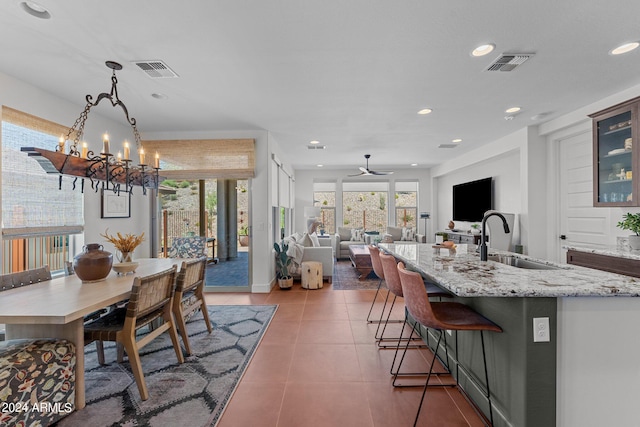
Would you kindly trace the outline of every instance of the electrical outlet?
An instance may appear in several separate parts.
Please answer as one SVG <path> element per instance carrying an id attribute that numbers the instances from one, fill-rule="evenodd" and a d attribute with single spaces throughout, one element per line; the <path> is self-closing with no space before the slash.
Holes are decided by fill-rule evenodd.
<path id="1" fill-rule="evenodd" d="M 533 318 L 533 342 L 549 342 L 550 340 L 549 317 L 544 317 L 542 318 Z"/>

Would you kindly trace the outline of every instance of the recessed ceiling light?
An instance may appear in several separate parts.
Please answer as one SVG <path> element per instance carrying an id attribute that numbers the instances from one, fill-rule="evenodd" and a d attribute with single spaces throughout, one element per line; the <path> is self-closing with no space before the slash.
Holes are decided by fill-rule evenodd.
<path id="1" fill-rule="evenodd" d="M 158 93 L 153 93 L 151 96 L 156 99 L 160 99 L 164 100 L 169 98 L 168 97 L 166 94 Z"/>
<path id="2" fill-rule="evenodd" d="M 433 110 L 429 108 L 426 108 L 419 111 L 418 110 L 418 114 L 422 115 L 426 115 L 431 113 Z"/>
<path id="3" fill-rule="evenodd" d="M 522 109 L 519 107 L 513 107 L 506 109 L 505 112 L 506 113 L 510 114 L 519 112 Z"/>
<path id="4" fill-rule="evenodd" d="M 317 164 L 317 167 L 321 168 L 322 167 L 325 165 L 321 164 Z"/>
<path id="5" fill-rule="evenodd" d="M 42 19 L 50 19 L 51 16 L 47 9 L 35 2 L 31 1 L 25 1 L 20 3 L 20 5 L 25 12 L 37 18 Z"/>
<path id="6" fill-rule="evenodd" d="M 315 144 L 313 145 L 318 144 L 319 144 L 319 141 L 315 140 L 311 141 L 310 140 L 310 144 Z"/>
<path id="7" fill-rule="evenodd" d="M 412 163 L 411 166 L 414 167 L 419 165 L 416 163 Z"/>
<path id="8" fill-rule="evenodd" d="M 626 43 L 615 48 L 610 51 L 611 56 L 612 55 L 618 55 L 622 54 L 627 53 L 637 48 L 640 44 L 639 42 L 629 42 L 631 43 Z"/>
<path id="9" fill-rule="evenodd" d="M 475 48 L 471 53 L 472 56 L 476 57 L 480 57 L 486 55 L 490 53 L 494 50 L 495 46 L 494 44 L 485 44 Z"/>
<path id="10" fill-rule="evenodd" d="M 457 139 L 453 139 L 452 142 L 454 143 L 458 143 L 462 142 L 462 139 L 460 138 L 455 138 Z"/>

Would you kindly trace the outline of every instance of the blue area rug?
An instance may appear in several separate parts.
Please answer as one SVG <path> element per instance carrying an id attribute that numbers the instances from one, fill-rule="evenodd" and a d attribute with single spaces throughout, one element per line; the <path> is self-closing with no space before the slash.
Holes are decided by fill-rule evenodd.
<path id="1" fill-rule="evenodd" d="M 120 426 L 127 427 L 158 426 L 168 427 L 179 426 L 215 426 L 278 306 L 265 305 L 261 306 L 207 306 L 214 331 L 210 335 L 199 311 L 187 324 L 193 355 L 185 358 L 185 364 L 179 365 L 169 336 L 167 332 L 141 350 L 141 361 L 150 397 L 145 401 L 141 400 L 134 378 L 127 360 L 122 365 L 116 362 L 115 346 L 105 343 L 105 359 L 108 364 L 103 366 L 98 365 L 95 344 L 88 345 L 85 350 L 86 394 L 87 406 L 56 423 L 59 427 L 78 426 Z"/>
<path id="2" fill-rule="evenodd" d="M 216 264 L 211 263 L 207 265 L 205 280 L 205 286 L 249 286 L 248 269 L 249 269 L 248 260 L 248 252 L 238 252 L 238 257 L 234 259 L 219 262 Z"/>

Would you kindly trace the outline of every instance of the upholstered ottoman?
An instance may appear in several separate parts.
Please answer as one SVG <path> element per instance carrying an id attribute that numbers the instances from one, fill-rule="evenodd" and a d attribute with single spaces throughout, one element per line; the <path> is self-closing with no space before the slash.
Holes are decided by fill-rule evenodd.
<path id="1" fill-rule="evenodd" d="M 318 262 L 310 261 L 306 261 L 301 263 L 301 284 L 302 288 L 309 289 L 318 289 L 323 288 L 323 276 L 322 263 Z"/>
<path id="2" fill-rule="evenodd" d="M 37 425 L 47 426 L 70 414 L 75 408 L 75 347 L 70 341 L 54 339 L 19 339 L 0 342 L 0 426 Z"/>

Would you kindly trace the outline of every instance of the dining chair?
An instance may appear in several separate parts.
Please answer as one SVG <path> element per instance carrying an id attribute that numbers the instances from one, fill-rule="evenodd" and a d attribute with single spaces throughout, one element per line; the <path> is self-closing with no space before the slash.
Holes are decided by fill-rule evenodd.
<path id="1" fill-rule="evenodd" d="M 51 280 L 52 278 L 49 267 L 50 266 L 46 265 L 45 266 L 28 270 L 0 275 L 0 292 L 44 281 Z M 4 341 L 6 334 L 4 325 L 0 325 L 0 341 Z"/>
<path id="2" fill-rule="evenodd" d="M 194 236 L 192 237 L 179 237 L 173 238 L 170 248 L 167 255 L 170 258 L 198 258 L 202 256 L 206 256 L 206 237 Z"/>
<path id="3" fill-rule="evenodd" d="M 454 302 L 431 302 L 428 294 L 425 290 L 422 277 L 419 273 L 406 270 L 404 263 L 400 261 L 397 266 L 407 310 L 415 321 L 412 330 L 411 335 L 417 332 L 419 325 L 439 331 L 438 341 L 430 365 L 429 370 L 414 422 L 414 427 L 416 426 L 432 373 L 440 341 L 447 330 L 458 331 L 480 331 L 486 391 L 490 416 L 490 425 L 493 425 L 493 416 L 484 342 L 484 331 L 502 332 L 501 327 L 483 316 L 465 304 Z M 407 348 L 405 347 L 398 369 L 399 371 L 405 356 Z M 396 386 L 397 374 L 392 383 Z M 437 384 L 441 386 L 450 384 Z"/>
<path id="4" fill-rule="evenodd" d="M 213 331 L 203 293 L 205 281 L 204 279 L 206 270 L 207 257 L 201 257 L 193 260 L 184 261 L 178 274 L 176 288 L 173 303 L 173 311 L 178 331 L 181 336 L 184 343 L 187 355 L 192 355 L 186 325 L 187 320 L 200 308 L 209 333 Z"/>
<path id="5" fill-rule="evenodd" d="M 176 279 L 177 265 L 171 268 L 158 273 L 142 277 L 135 277 L 130 297 L 125 307 L 119 308 L 84 326 L 86 344 L 96 340 L 100 360 L 104 360 L 104 353 L 101 345 L 103 341 L 114 341 L 123 345 L 126 351 L 142 400 L 147 400 L 149 396 L 140 360 L 139 350 L 168 330 L 179 364 L 184 362 L 172 313 L 172 304 Z M 136 331 L 159 318 L 161 323 L 143 335 L 136 336 Z"/>
<path id="6" fill-rule="evenodd" d="M 0 291 L 3 291 L 44 281 L 51 280 L 52 278 L 50 270 L 48 265 L 45 266 L 24 271 L 0 275 Z"/>

